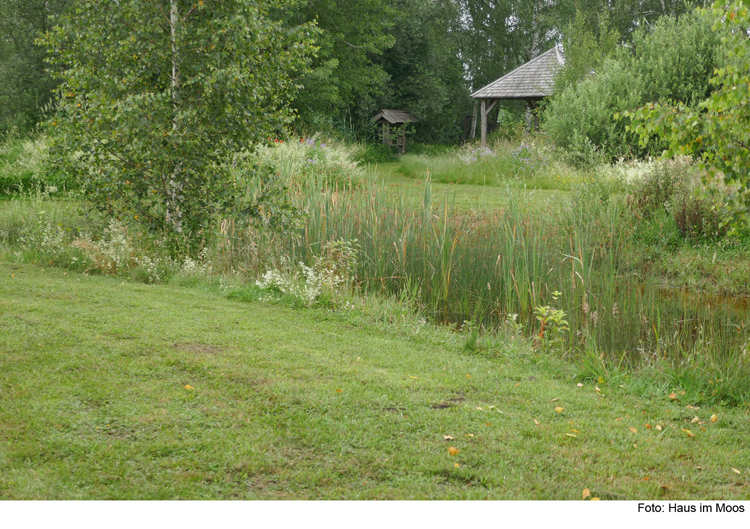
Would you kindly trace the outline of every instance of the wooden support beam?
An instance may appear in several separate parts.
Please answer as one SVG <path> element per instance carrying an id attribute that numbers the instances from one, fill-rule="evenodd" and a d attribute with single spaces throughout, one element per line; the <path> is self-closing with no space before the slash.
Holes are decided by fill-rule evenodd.
<path id="1" fill-rule="evenodd" d="M 476 100 L 474 101 L 473 110 L 470 138 L 473 142 L 476 137 L 477 114 L 477 102 Z"/>
<path id="2" fill-rule="evenodd" d="M 486 104 L 487 100 L 482 98 L 481 103 L 481 108 L 480 112 L 481 122 L 481 146 L 486 148 L 487 142 L 487 119 Z"/>

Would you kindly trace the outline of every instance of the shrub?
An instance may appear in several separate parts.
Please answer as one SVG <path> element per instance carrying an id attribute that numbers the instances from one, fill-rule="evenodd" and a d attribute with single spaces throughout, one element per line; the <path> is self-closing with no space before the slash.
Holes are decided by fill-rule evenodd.
<path id="1" fill-rule="evenodd" d="M 733 190 L 719 182 L 708 187 L 702 184 L 700 171 L 694 166 L 689 158 L 684 157 L 654 163 L 652 170 L 648 172 L 635 184 L 627 200 L 631 210 L 639 221 L 649 223 L 655 220 L 659 221 L 662 213 L 666 212 L 673 222 L 681 238 L 687 240 L 716 239 L 723 237 L 727 232 L 726 223 L 721 211 L 727 195 Z"/>
<path id="2" fill-rule="evenodd" d="M 632 47 L 620 49 L 613 57 L 603 62 L 593 74 L 555 94 L 544 112 L 544 127 L 556 144 L 572 153 L 572 160 L 585 163 L 588 156 L 597 151 L 612 160 L 622 157 L 642 156 L 650 152 L 662 151 L 665 144 L 653 140 L 644 145 L 639 145 L 637 136 L 626 130 L 626 124 L 615 118 L 621 113 L 655 101 L 679 101 L 691 104 L 705 98 L 710 91 L 709 81 L 714 69 L 721 65 L 723 54 L 722 34 L 711 31 L 711 21 L 697 12 L 679 18 L 661 17 L 652 29 L 642 28 L 635 32 Z"/>
<path id="3" fill-rule="evenodd" d="M 254 153 L 244 153 L 236 158 L 235 165 L 242 169 L 253 163 L 266 164 L 274 168 L 287 186 L 304 185 L 314 181 L 327 184 L 356 184 L 364 179 L 364 171 L 354 159 L 357 147 L 339 143 L 334 143 L 313 137 L 296 139 L 285 141 L 276 140 L 272 145 L 259 145 Z"/>

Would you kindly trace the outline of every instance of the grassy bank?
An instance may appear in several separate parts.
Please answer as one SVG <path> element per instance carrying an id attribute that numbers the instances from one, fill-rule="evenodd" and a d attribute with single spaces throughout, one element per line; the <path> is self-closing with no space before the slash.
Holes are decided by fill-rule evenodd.
<path id="1" fill-rule="evenodd" d="M 465 336 L 421 325 L 400 329 L 366 323 L 356 312 L 300 311 L 274 305 L 229 301 L 221 287 L 193 288 L 135 284 L 116 278 L 83 276 L 62 270 L 2 261 L 0 265 L 0 440 L 0 498 L 13 499 L 273 499 L 333 498 L 340 499 L 581 499 L 584 487 L 600 499 L 746 499 L 750 456 L 742 448 L 749 433 L 746 408 L 693 407 L 675 386 L 672 398 L 663 393 L 644 397 L 626 378 L 620 386 L 583 382 L 580 388 L 569 365 L 507 338 L 487 343 L 479 350 L 465 351 Z"/>

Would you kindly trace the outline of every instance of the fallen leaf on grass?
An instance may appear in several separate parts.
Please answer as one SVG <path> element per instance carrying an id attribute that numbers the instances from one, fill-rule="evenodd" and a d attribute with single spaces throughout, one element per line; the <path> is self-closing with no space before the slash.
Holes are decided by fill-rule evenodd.
<path id="1" fill-rule="evenodd" d="M 340 392 L 339 393 L 343 392 L 343 389 L 336 389 L 336 392 Z"/>
<path id="2" fill-rule="evenodd" d="M 631 427 L 629 428 L 631 432 L 635 434 L 636 432 L 637 434 L 637 429 L 633 427 Z"/>
<path id="3" fill-rule="evenodd" d="M 573 438 L 577 438 L 577 436 L 575 434 L 567 433 L 565 435 Z"/>
<path id="4" fill-rule="evenodd" d="M 534 421 L 535 425 L 539 426 L 540 424 L 540 422 L 538 420 L 534 419 Z"/>
<path id="5" fill-rule="evenodd" d="M 676 393 L 673 392 L 669 394 L 669 399 L 673 400 L 677 399 L 677 397 Z"/>
<path id="6" fill-rule="evenodd" d="M 600 498 L 598 497 L 592 497 L 590 501 L 600 501 Z"/>
<path id="7" fill-rule="evenodd" d="M 454 463 L 454 467 L 459 468 L 460 468 L 460 464 L 456 463 Z"/>
<path id="8" fill-rule="evenodd" d="M 718 418 L 716 414 L 713 414 L 710 418 L 710 422 L 712 423 L 716 423 L 718 419 Z"/>
<path id="9" fill-rule="evenodd" d="M 695 437 L 695 433 L 694 435 L 689 429 L 683 429 L 685 428 L 681 429 L 684 432 L 689 436 L 687 437 Z"/>
<path id="10" fill-rule="evenodd" d="M 621 421 L 622 419 L 623 418 L 619 417 L 614 420 L 616 421 Z"/>
<path id="11" fill-rule="evenodd" d="M 648 422 L 645 426 L 648 430 L 652 429 L 652 425 L 649 423 Z"/>
<path id="12" fill-rule="evenodd" d="M 600 393 L 601 391 L 599 387 L 597 385 L 595 388 L 595 392 Z"/>
<path id="13" fill-rule="evenodd" d="M 643 481 L 648 481 L 650 478 L 650 476 L 647 476 L 643 478 Z"/>
<path id="14" fill-rule="evenodd" d="M 691 420 L 691 424 L 697 423 L 701 421 L 700 420 L 698 416 L 696 416 Z"/>
<path id="15" fill-rule="evenodd" d="M 555 411 L 558 413 L 562 413 L 563 412 L 565 408 L 563 407 L 555 407 Z"/>
<path id="16" fill-rule="evenodd" d="M 582 383 L 578 383 L 577 386 L 578 387 L 580 388 L 584 386 L 583 385 Z M 585 490 L 587 490 L 586 488 Z"/>
<path id="17" fill-rule="evenodd" d="M 481 407 L 476 407 L 477 410 L 483 410 L 483 408 Z"/>
<path id="18" fill-rule="evenodd" d="M 662 430 L 662 426 L 659 424 L 658 423 L 655 427 L 657 431 L 661 431 Z"/>
<path id="19" fill-rule="evenodd" d="M 453 447 L 449 447 L 448 450 L 449 454 L 451 455 L 455 455 L 460 452 L 459 451 L 457 448 Z"/>
<path id="20" fill-rule="evenodd" d="M 591 497 L 591 494 L 589 489 L 588 488 L 584 488 L 582 492 L 582 499 L 584 500 Z"/>
<path id="21" fill-rule="evenodd" d="M 444 440 L 453 440 L 456 439 L 452 436 L 448 435 L 443 435 Z"/>
<path id="22" fill-rule="evenodd" d="M 190 385 L 186 385 L 183 387 L 187 390 L 194 390 L 194 388 Z"/>
<path id="23" fill-rule="evenodd" d="M 730 467 L 732 471 L 736 473 L 737 474 L 741 474 L 741 471 L 732 467 Z"/>
<path id="24" fill-rule="evenodd" d="M 570 430 L 576 433 L 581 433 L 576 429 L 572 429 Z"/>
<path id="25" fill-rule="evenodd" d="M 410 380 L 411 379 L 417 380 L 419 378 L 414 376 L 409 376 Z"/>

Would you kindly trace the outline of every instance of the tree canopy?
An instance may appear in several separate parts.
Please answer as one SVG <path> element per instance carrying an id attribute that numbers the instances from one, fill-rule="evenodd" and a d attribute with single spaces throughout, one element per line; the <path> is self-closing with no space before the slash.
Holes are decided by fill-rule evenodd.
<path id="1" fill-rule="evenodd" d="M 225 209 L 234 201 L 225 166 L 229 154 L 284 130 L 294 116 L 290 107 L 296 88 L 294 76 L 305 71 L 310 51 L 311 26 L 288 27 L 270 19 L 261 0 L 225 0 L 221 2 L 174 0 L 80 0 L 45 39 L 54 64 L 60 69 L 59 109 L 49 122 L 62 160 L 82 179 L 85 193 L 98 208 L 131 222 L 135 221 L 164 236 L 175 252 L 195 249 L 203 236 L 203 228 L 214 220 L 215 213 Z"/>

